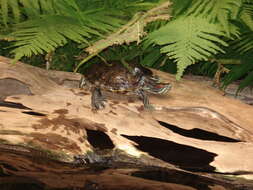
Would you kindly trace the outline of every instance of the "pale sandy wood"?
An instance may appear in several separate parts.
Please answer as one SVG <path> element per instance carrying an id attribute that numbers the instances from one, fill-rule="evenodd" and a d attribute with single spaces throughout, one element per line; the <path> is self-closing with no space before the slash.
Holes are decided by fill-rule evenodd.
<path id="1" fill-rule="evenodd" d="M 174 76 L 154 70 L 164 81 L 172 83 L 173 87 L 167 95 L 150 95 L 150 101 L 156 109 L 152 111 L 144 110 L 141 101 L 137 100 L 133 102 L 119 99 L 109 99 L 106 108 L 95 113 L 90 110 L 90 92 L 78 88 L 78 82 L 81 77 L 81 74 L 56 71 L 48 71 L 21 63 L 11 64 L 11 60 L 0 56 L 0 100 L 22 104 L 25 108 L 21 109 L 10 107 L 0 106 L 0 144 L 17 145 L 50 152 L 59 156 L 58 160 L 66 162 L 73 162 L 73 157 L 94 150 L 86 139 L 86 129 L 101 131 L 106 133 L 114 143 L 116 149 L 121 150 L 128 155 L 138 158 L 144 164 L 149 162 L 153 157 L 135 147 L 136 143 L 122 136 L 142 136 L 156 138 L 200 149 L 215 154 L 210 166 L 215 167 L 216 171 L 223 173 L 233 173 L 240 172 L 241 177 L 252 179 L 253 165 L 253 107 L 234 99 L 223 96 L 223 93 L 201 81 L 185 80 L 175 81 Z M 196 128 L 211 132 L 240 141 L 235 143 L 200 139 L 186 136 L 175 132 L 160 125 L 157 121 L 162 121 L 176 126 L 181 129 L 190 130 Z M 171 164 L 154 158 L 153 165 L 160 165 L 164 167 L 171 166 Z M 44 116 L 31 115 L 23 112 L 33 112 L 44 114 Z M 27 150 L 20 148 L 16 148 L 25 154 Z M 186 160 L 188 155 L 184 155 Z M 187 187 L 182 189 L 191 189 Z"/>

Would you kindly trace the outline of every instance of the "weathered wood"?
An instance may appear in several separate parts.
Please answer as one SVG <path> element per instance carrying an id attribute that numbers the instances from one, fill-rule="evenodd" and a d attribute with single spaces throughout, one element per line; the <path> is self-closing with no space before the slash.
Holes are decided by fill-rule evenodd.
<path id="1" fill-rule="evenodd" d="M 243 181 L 239 182 L 232 182 L 224 179 L 220 179 L 208 176 L 204 176 L 183 171 L 176 169 L 171 169 L 155 167 L 142 167 L 134 166 L 130 167 L 125 165 L 118 169 L 119 165 L 112 167 L 114 169 L 107 168 L 101 165 L 87 165 L 84 167 L 78 167 L 77 165 L 61 162 L 44 157 L 44 155 L 31 149 L 26 149 L 31 153 L 26 155 L 23 151 L 17 152 L 1 148 L 1 152 L 0 156 L 1 164 L 4 169 L 1 173 L 0 178 L 0 187 L 5 187 L 9 189 L 11 184 L 12 188 L 15 184 L 19 187 L 23 186 L 38 189 L 52 188 L 59 189 L 63 188 L 76 189 L 90 189 L 103 190 L 107 189 L 114 190 L 130 190 L 128 189 L 140 190 L 144 189 L 157 190 L 163 189 L 170 190 L 196 190 L 200 189 L 221 190 L 246 190 L 252 186 L 249 182 Z"/>
<path id="2" fill-rule="evenodd" d="M 57 177 L 62 177 L 59 173 L 80 171 L 80 167 L 73 169 L 74 156 L 83 155 L 95 151 L 95 157 L 91 157 L 91 162 L 100 162 L 109 168 L 112 163 L 114 168 L 119 163 L 130 164 L 129 168 L 148 167 L 157 167 L 178 170 L 176 171 L 188 170 L 192 172 L 217 172 L 252 179 L 253 175 L 253 121 L 252 117 L 253 107 L 231 98 L 224 97 L 222 92 L 200 81 L 187 80 L 175 81 L 174 76 L 157 71 L 153 71 L 167 82 L 171 82 L 173 86 L 172 91 L 165 95 L 150 95 L 150 101 L 156 109 L 152 111 L 144 110 L 141 102 L 137 100 L 133 101 L 122 100 L 116 97 L 109 99 L 106 108 L 95 113 L 90 110 L 90 92 L 78 88 L 79 74 L 54 71 L 48 71 L 21 63 L 11 64 L 9 59 L 0 57 L 0 114 L 0 164 L 3 171 L 7 171 L 15 176 L 24 177 L 31 177 L 50 187 L 54 187 L 52 178 L 47 176 L 50 172 Z M 113 178 L 119 180 L 117 185 L 128 183 L 136 183 L 134 177 L 122 177 L 117 171 Z M 113 179 L 102 172 L 93 176 L 100 175 L 104 178 L 91 178 L 101 185 Z M 91 175 L 81 174 L 80 180 L 89 181 Z M 47 164 L 40 162 L 36 163 L 33 158 L 47 159 Z M 155 189 L 159 187 L 159 182 L 153 182 L 149 189 Z M 167 183 L 163 183 L 162 188 L 167 189 L 174 189 Z M 60 168 L 58 172 L 52 168 L 55 161 Z M 177 189 L 195 189 L 186 186 Z M 117 189 L 118 186 L 113 187 L 105 186 L 110 189 Z M 60 183 L 58 187 L 68 187 Z M 147 188 L 145 185 L 135 189 Z M 83 183 L 75 187 L 84 187 Z M 46 165 L 51 166 L 45 169 Z"/>

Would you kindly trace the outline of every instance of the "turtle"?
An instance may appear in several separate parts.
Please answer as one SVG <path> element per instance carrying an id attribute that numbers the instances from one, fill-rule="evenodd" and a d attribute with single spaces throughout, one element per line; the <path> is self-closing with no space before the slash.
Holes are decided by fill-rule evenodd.
<path id="1" fill-rule="evenodd" d="M 117 94 L 122 94 L 128 96 L 133 96 L 137 97 L 143 101 L 144 108 L 151 109 L 153 106 L 149 102 L 148 95 L 146 95 L 150 93 L 157 94 L 164 94 L 168 92 L 171 88 L 171 84 L 167 83 L 162 83 L 159 77 L 153 74 L 151 70 L 139 64 L 123 64 L 118 62 L 107 64 L 103 63 L 93 64 L 84 70 L 79 86 L 81 88 L 87 88 L 92 92 L 91 100 L 91 104 L 92 110 L 96 110 L 103 109 L 105 106 L 106 99 L 103 92 L 109 92 Z"/>

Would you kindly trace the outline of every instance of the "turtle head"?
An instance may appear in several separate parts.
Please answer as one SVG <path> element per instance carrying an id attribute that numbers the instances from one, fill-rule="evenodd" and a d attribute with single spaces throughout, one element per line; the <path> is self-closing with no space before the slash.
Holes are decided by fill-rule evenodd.
<path id="1" fill-rule="evenodd" d="M 167 93 L 171 88 L 173 86 L 169 83 L 158 83 L 154 85 L 148 85 L 144 86 L 143 90 L 144 88 L 144 90 L 154 94 L 163 94 Z"/>
<path id="2" fill-rule="evenodd" d="M 157 76 L 152 76 L 150 77 L 143 77 L 143 79 L 141 79 L 142 87 L 142 89 L 150 93 L 157 94 L 164 94 L 168 92 L 172 87 L 173 86 L 169 83 L 166 83 L 160 82 L 160 78 Z"/>
<path id="3" fill-rule="evenodd" d="M 138 85 L 141 89 L 150 93 L 157 94 L 164 94 L 168 92 L 171 88 L 173 86 L 169 83 L 165 83 L 161 82 L 160 77 L 156 75 L 153 75 L 151 71 L 150 70 L 146 70 L 151 72 L 143 72 L 146 71 L 137 67 L 134 67 L 132 73 L 135 77 L 139 78 L 138 81 Z"/>

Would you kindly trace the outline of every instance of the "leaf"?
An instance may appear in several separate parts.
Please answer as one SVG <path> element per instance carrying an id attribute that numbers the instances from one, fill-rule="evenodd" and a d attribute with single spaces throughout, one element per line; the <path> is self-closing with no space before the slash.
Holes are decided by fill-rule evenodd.
<path id="1" fill-rule="evenodd" d="M 253 2 L 252 2 L 248 4 L 246 2 L 243 6 L 243 8 L 240 15 L 240 18 L 244 23 L 245 24 L 251 29 L 252 32 L 253 30 Z"/>
<path id="2" fill-rule="evenodd" d="M 253 50 L 253 33 L 252 31 L 248 31 L 244 33 L 238 38 L 238 39 L 232 42 L 232 44 L 231 44 L 233 49 L 234 49 L 241 54 L 243 54 L 249 52 Z"/>
<path id="3" fill-rule="evenodd" d="M 1 5 L 1 10 L 3 22 L 4 25 L 7 26 L 8 18 L 8 0 L 2 0 L 0 1 Z"/>
<path id="4" fill-rule="evenodd" d="M 192 0 L 171 0 L 173 4 L 173 12 L 172 12 L 173 14 L 171 15 L 176 16 L 181 15 L 185 13 L 191 6 L 192 2 L 193 4 Z"/>
<path id="5" fill-rule="evenodd" d="M 199 16 L 208 19 L 209 22 L 214 23 L 220 23 L 223 28 L 223 29 L 227 34 L 229 38 L 230 36 L 230 27 L 231 23 L 230 20 L 233 19 L 237 19 L 239 15 L 240 8 L 241 8 L 243 4 L 243 0 L 193 0 L 192 3 L 191 7 L 187 10 L 187 15 Z"/>
<path id="6" fill-rule="evenodd" d="M 18 6 L 18 0 L 12 0 L 10 1 L 11 0 L 7 1 L 9 2 L 9 6 L 11 7 L 15 22 L 16 23 L 18 23 L 19 22 L 21 18 L 19 17 L 21 17 L 20 14 L 21 16 L 20 10 Z"/>
<path id="7" fill-rule="evenodd" d="M 240 84 L 237 90 L 236 94 L 237 94 L 242 91 L 242 90 L 248 86 L 252 86 L 253 80 L 253 71 L 251 71 L 243 80 Z"/>
<path id="8" fill-rule="evenodd" d="M 223 81 L 222 88 L 226 88 L 230 83 L 243 77 L 246 75 L 247 77 L 248 72 L 253 70 L 253 66 L 252 61 L 244 61 L 243 64 L 238 65 L 234 66 L 230 72 L 226 75 Z M 245 82 L 242 87 L 239 87 L 238 91 L 240 91 L 248 82 Z M 248 81 L 248 79 L 246 80 Z"/>
<path id="9" fill-rule="evenodd" d="M 85 25 L 98 30 L 102 31 L 106 33 L 114 31 L 117 28 L 121 26 L 124 22 L 122 19 L 117 18 L 117 16 L 112 13 L 108 12 L 108 10 L 94 9 L 92 10 L 87 11 L 89 12 L 83 11 L 85 12 L 80 13 L 80 17 Z"/>
<path id="10" fill-rule="evenodd" d="M 24 10 L 22 11 L 29 17 L 34 17 L 39 15 L 40 13 L 40 8 L 39 3 L 38 1 L 40 0 L 19 0 L 20 5 L 22 5 Z M 21 9 L 21 6 L 17 7 L 17 8 Z"/>
<path id="11" fill-rule="evenodd" d="M 225 33 L 221 31 L 220 26 L 215 24 L 209 23 L 206 19 L 199 17 L 187 16 L 189 17 L 181 17 L 169 23 L 163 27 L 156 31 L 152 33 L 148 36 L 150 42 L 152 42 L 161 46 L 161 52 L 168 54 L 169 58 L 174 59 L 177 64 L 178 69 L 176 78 L 180 79 L 186 67 L 193 64 L 197 61 L 203 60 L 207 60 L 211 56 L 220 52 L 224 53 L 222 46 L 228 46 L 228 44 L 219 37 L 225 36 Z"/>
<path id="12" fill-rule="evenodd" d="M 89 38 L 91 34 L 95 34 L 98 32 L 91 29 L 87 29 L 86 27 L 81 25 L 78 21 L 68 17 L 58 16 L 43 16 L 43 17 L 29 21 L 21 23 L 16 26 L 18 30 L 11 35 L 15 40 L 14 47 L 17 47 L 12 52 L 16 54 L 15 58 L 20 58 L 24 56 L 30 56 L 33 54 L 41 54 L 45 52 L 49 52 L 55 50 L 58 46 L 62 46 L 67 43 L 68 39 L 72 40 L 78 43 L 84 42 L 87 43 L 87 38 Z"/>
<path id="13" fill-rule="evenodd" d="M 156 62 L 163 56 L 160 53 L 160 52 L 159 48 L 152 48 L 152 51 L 151 51 L 144 55 L 144 57 L 141 61 L 141 64 L 149 67 L 154 67 Z"/>

